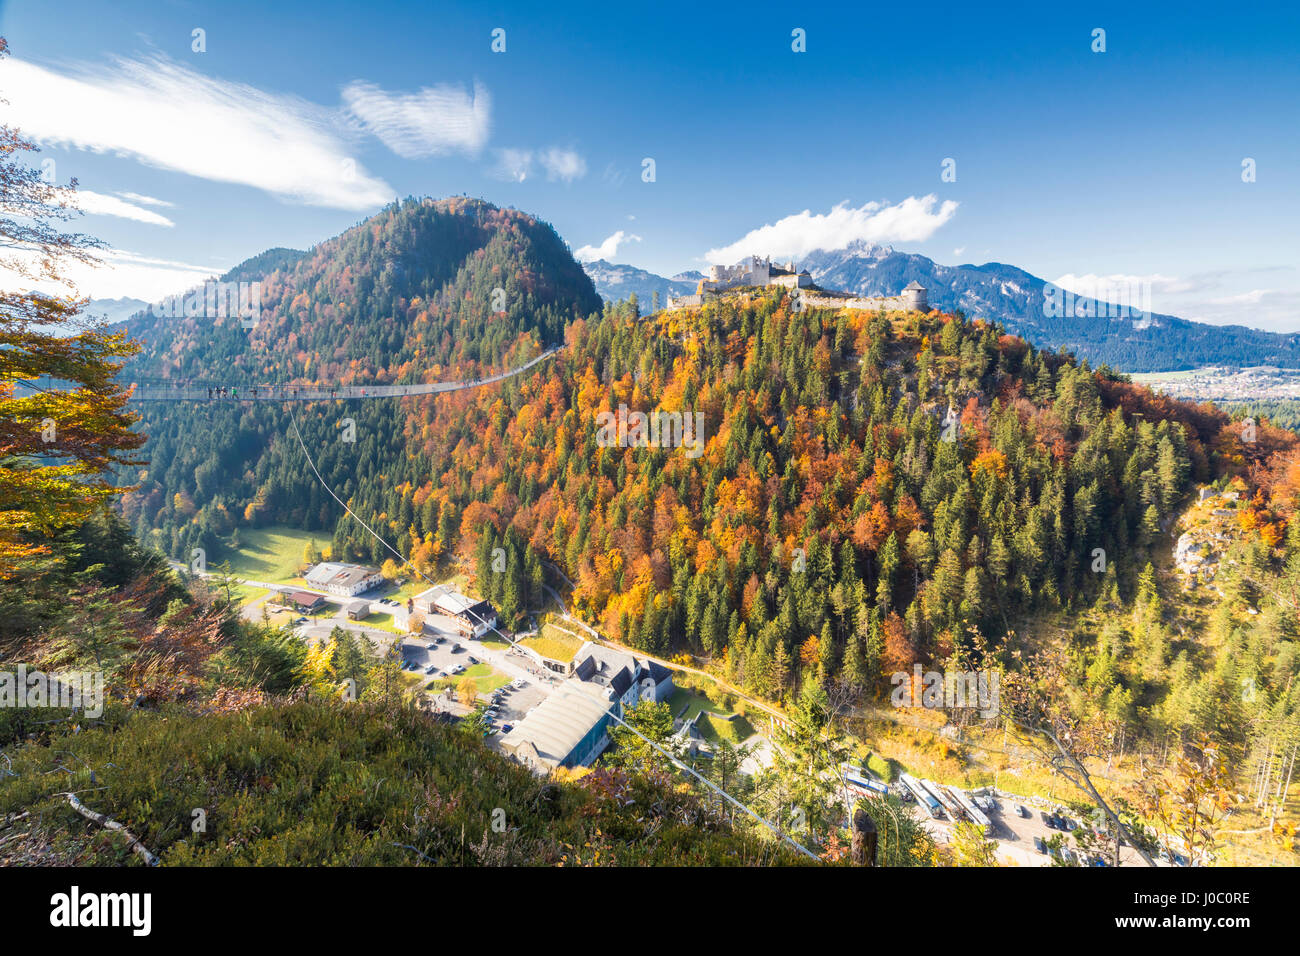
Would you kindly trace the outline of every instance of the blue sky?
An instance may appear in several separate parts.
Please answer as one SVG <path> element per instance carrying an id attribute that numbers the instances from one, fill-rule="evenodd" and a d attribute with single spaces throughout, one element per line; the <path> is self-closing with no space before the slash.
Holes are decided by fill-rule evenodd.
<path id="1" fill-rule="evenodd" d="M 746 248 L 784 258 L 858 237 L 951 263 L 1000 261 L 1082 288 L 1099 277 L 1145 277 L 1157 313 L 1299 331 L 1300 11 L 1275 5 L 1182 3 L 1164 11 L 1134 11 L 1128 4 L 892 5 L 519 4 L 102 2 L 5 0 L 0 25 L 14 55 L 0 66 L 5 119 L 40 137 L 61 181 L 75 175 L 88 195 L 83 227 L 112 244 L 112 266 L 80 279 L 90 295 L 157 298 L 274 245 L 304 247 L 338 233 L 396 196 L 470 194 L 529 211 L 553 223 L 574 249 L 670 274 Z M 806 52 L 791 51 L 793 29 L 806 31 Z M 655 159 L 655 182 L 641 181 L 644 158 Z M 505 53 L 490 49 L 495 28 L 505 29 Z M 1256 182 L 1241 181 L 1245 158 L 1256 163 Z M 1092 52 L 1096 28 L 1105 29 L 1105 53 Z M 940 179 L 947 158 L 955 159 L 956 181 Z M 205 52 L 192 50 L 195 28 L 205 30 Z"/>

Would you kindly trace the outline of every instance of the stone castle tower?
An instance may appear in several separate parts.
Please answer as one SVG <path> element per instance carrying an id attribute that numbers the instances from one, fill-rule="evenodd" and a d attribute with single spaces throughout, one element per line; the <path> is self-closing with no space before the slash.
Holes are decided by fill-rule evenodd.
<path id="1" fill-rule="evenodd" d="M 911 311 L 928 312 L 929 308 L 926 288 L 920 285 L 917 281 L 913 280 L 903 290 L 901 296 L 905 309 Z"/>

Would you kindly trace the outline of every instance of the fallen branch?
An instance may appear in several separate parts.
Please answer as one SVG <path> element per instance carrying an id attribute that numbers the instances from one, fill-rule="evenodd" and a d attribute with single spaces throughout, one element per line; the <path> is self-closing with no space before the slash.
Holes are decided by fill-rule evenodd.
<path id="1" fill-rule="evenodd" d="M 62 794 L 77 813 L 107 829 L 121 832 L 127 839 L 129 848 L 143 859 L 148 866 L 156 866 L 159 859 L 153 854 L 128 830 L 121 824 L 103 814 L 90 810 L 72 793 L 68 792 Z"/>
<path id="2" fill-rule="evenodd" d="M 396 847 L 406 849 L 415 853 L 423 860 L 435 866 L 437 861 L 432 859 L 415 847 L 407 844 L 395 843 L 390 844 Z"/>
<path id="3" fill-rule="evenodd" d="M 0 828 L 7 828 L 13 825 L 17 821 L 24 819 L 31 815 L 29 810 L 24 812 L 7 814 L 2 822 L 0 820 Z"/>

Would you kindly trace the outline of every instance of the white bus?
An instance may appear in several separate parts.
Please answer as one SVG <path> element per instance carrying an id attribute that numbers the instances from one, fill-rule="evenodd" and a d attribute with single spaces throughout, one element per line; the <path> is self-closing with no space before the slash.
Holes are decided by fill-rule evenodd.
<path id="1" fill-rule="evenodd" d="M 956 787 L 947 787 L 948 792 L 959 804 L 971 821 L 976 824 L 987 833 L 990 826 L 990 821 L 986 814 L 982 811 L 975 804 L 968 794 Z"/>
<path id="2" fill-rule="evenodd" d="M 938 800 L 915 778 L 905 773 L 900 775 L 900 781 L 916 798 L 918 803 L 926 814 L 933 819 L 939 818 L 941 811 L 941 806 Z"/>
<path id="3" fill-rule="evenodd" d="M 890 791 L 888 785 L 870 778 L 865 770 L 848 763 L 844 763 L 841 768 L 843 781 L 850 790 L 861 796 L 881 796 L 888 795 Z"/>

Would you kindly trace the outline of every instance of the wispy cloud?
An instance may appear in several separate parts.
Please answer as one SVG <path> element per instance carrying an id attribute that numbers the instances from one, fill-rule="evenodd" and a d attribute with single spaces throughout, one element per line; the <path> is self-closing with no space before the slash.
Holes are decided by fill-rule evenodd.
<path id="1" fill-rule="evenodd" d="M 153 197 L 132 192 L 126 191 L 116 192 L 116 195 L 129 201 L 145 205 L 173 208 L 174 203 Z"/>
<path id="2" fill-rule="evenodd" d="M 1142 274 L 1129 274 L 1115 273 L 1103 275 L 1091 273 L 1077 275 L 1070 273 L 1058 277 L 1053 283 L 1078 295 L 1104 300 L 1117 289 L 1144 288 L 1150 289 L 1153 293 L 1182 294 L 1202 291 L 1216 286 L 1218 282 L 1211 278 L 1211 274 L 1183 278 L 1156 273 Z"/>
<path id="3" fill-rule="evenodd" d="M 588 169 L 585 159 L 575 151 L 556 147 L 551 147 L 540 152 L 519 148 L 502 148 L 495 150 L 495 162 L 489 174 L 496 178 L 516 182 L 524 182 L 532 176 L 539 164 L 547 180 L 570 182 L 584 177 Z"/>
<path id="4" fill-rule="evenodd" d="M 495 151 L 496 161 L 489 173 L 496 178 L 516 182 L 524 182 L 531 173 L 533 165 L 533 154 L 531 150 L 512 148 L 502 148 Z"/>
<path id="5" fill-rule="evenodd" d="M 160 226 L 170 227 L 174 226 L 173 221 L 164 216 L 118 197 L 99 193 L 84 189 L 78 189 L 76 193 L 76 202 L 80 209 L 87 214 L 112 216 Z"/>
<path id="6" fill-rule="evenodd" d="M 581 262 L 587 262 L 602 259 L 609 260 L 616 256 L 620 245 L 625 243 L 641 241 L 641 237 L 618 230 L 604 240 L 597 246 L 587 245 L 581 247 L 574 252 L 574 257 Z"/>
<path id="7" fill-rule="evenodd" d="M 458 152 L 473 156 L 478 154 L 486 144 L 490 133 L 491 99 L 486 89 L 476 82 L 472 91 L 454 84 L 426 87 L 415 93 L 390 93 L 371 83 L 356 80 L 342 90 L 343 104 L 357 120 L 395 153 L 407 159 L 418 159 Z"/>
<path id="8" fill-rule="evenodd" d="M 926 240 L 953 217 L 958 206 L 957 201 L 947 200 L 940 204 L 936 196 L 932 194 L 922 197 L 910 197 L 894 205 L 871 201 L 856 209 L 845 202 L 836 205 L 826 214 L 813 214 L 807 209 L 752 231 L 734 243 L 706 251 L 704 259 L 711 262 L 731 262 L 752 254 L 799 258 L 817 250 L 835 250 L 844 248 L 854 241 L 885 242 Z"/>
<path id="9" fill-rule="evenodd" d="M 1058 286 L 1081 296 L 1117 303 L 1137 295 L 1142 307 L 1158 314 L 1166 314 L 1214 325 L 1235 324 L 1278 332 L 1300 332 L 1300 288 L 1262 288 L 1254 284 L 1260 275 L 1268 274 L 1283 284 L 1296 283 L 1296 271 L 1290 266 L 1258 266 L 1242 270 L 1218 269 L 1178 276 L 1155 273 L 1065 274 L 1052 281 Z"/>
<path id="10" fill-rule="evenodd" d="M 373 208 L 391 199 L 395 191 L 380 179 L 367 174 L 338 135 L 338 109 L 327 109 L 293 96 L 268 93 L 252 86 L 208 77 L 162 56 L 136 60 L 116 59 L 109 65 L 62 73 L 12 58 L 0 62 L 0 86 L 9 102 L 5 121 L 41 143 L 129 156 L 149 165 L 215 181 L 253 186 L 287 200 L 312 205 L 355 210 Z"/>
<path id="11" fill-rule="evenodd" d="M 540 157 L 540 161 L 546 172 L 548 180 L 557 180 L 569 182 L 582 178 L 587 173 L 587 167 L 585 159 L 575 151 L 556 147 L 551 147 L 543 152 Z"/>
<path id="12" fill-rule="evenodd" d="M 53 293 L 86 295 L 93 298 L 108 299 L 127 297 L 156 301 L 173 294 L 183 292 L 227 271 L 226 266 L 204 265 L 146 255 L 118 248 L 109 248 L 96 251 L 100 263 L 93 265 L 76 262 L 64 263 L 60 281 L 42 280 L 34 283 L 26 281 L 9 270 L 0 269 L 0 284 L 15 288 L 36 288 Z"/>

